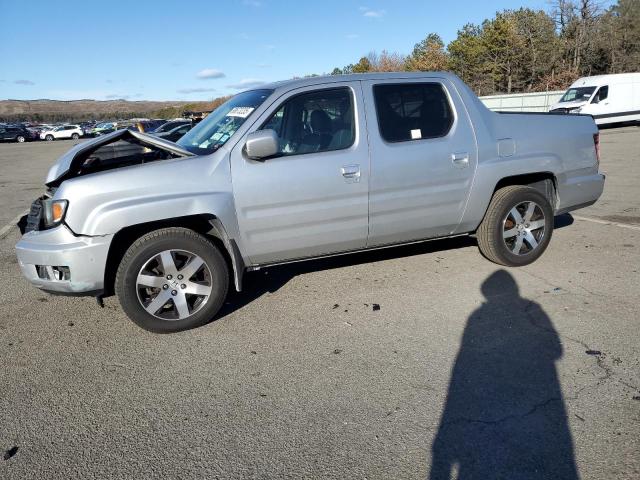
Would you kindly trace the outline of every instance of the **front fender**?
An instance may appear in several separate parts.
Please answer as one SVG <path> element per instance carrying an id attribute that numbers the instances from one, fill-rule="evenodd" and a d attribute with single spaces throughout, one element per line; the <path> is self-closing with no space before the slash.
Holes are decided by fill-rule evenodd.
<path id="1" fill-rule="evenodd" d="M 89 211 L 85 215 L 77 214 L 72 215 L 66 219 L 67 225 L 75 232 L 83 235 L 94 236 L 116 233 L 127 226 L 194 215 L 203 215 L 210 214 L 220 218 L 224 225 L 236 225 L 232 198 L 230 192 L 190 192 L 188 193 L 167 193 L 120 199 L 113 199 L 109 201 L 98 203 Z"/>

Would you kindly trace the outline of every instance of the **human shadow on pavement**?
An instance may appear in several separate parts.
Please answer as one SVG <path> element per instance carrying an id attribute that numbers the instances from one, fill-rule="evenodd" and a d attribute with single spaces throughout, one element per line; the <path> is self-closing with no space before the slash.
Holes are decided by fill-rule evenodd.
<path id="1" fill-rule="evenodd" d="M 486 300 L 468 319 L 451 377 L 446 401 L 438 431 L 432 446 L 430 480 L 451 479 L 528 479 L 578 479 L 573 444 L 555 364 L 562 356 L 562 346 L 551 320 L 538 304 L 520 296 L 517 283 L 507 271 L 499 270 L 485 280 L 481 288 Z"/>

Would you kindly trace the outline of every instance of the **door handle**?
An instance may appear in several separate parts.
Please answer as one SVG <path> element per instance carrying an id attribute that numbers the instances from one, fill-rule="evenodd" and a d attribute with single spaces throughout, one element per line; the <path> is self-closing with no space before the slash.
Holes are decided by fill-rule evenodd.
<path id="1" fill-rule="evenodd" d="M 452 163 L 457 166 L 461 168 L 464 168 L 468 166 L 469 162 L 469 154 L 466 152 L 458 152 L 456 153 L 452 153 L 451 156 Z"/>
<path id="2" fill-rule="evenodd" d="M 360 165 L 344 165 L 340 170 L 342 175 L 347 182 L 351 182 L 355 183 L 359 182 L 360 176 Z"/>

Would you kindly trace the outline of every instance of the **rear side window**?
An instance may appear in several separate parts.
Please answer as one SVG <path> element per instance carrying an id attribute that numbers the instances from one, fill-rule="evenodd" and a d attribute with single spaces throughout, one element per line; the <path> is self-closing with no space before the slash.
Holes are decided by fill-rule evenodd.
<path id="1" fill-rule="evenodd" d="M 373 90 L 380 133 L 383 139 L 388 142 L 400 142 L 445 136 L 449 131 L 453 123 L 453 113 L 443 86 L 439 83 L 407 83 L 403 84 L 387 84 L 375 85 Z"/>
<path id="2" fill-rule="evenodd" d="M 292 155 L 337 150 L 349 148 L 355 141 L 355 120 L 352 94 L 350 88 L 344 88 L 324 89 L 297 95 L 285 101 L 263 125 L 261 129 L 273 129 L 279 137 L 280 155 Z"/>

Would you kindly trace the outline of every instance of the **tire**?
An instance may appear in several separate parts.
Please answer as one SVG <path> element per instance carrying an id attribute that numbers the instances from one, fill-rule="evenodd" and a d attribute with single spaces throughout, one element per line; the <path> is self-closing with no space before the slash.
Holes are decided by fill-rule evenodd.
<path id="1" fill-rule="evenodd" d="M 538 259 L 545 251 L 551 239 L 553 228 L 553 210 L 548 199 L 536 189 L 525 186 L 507 186 L 495 192 L 483 220 L 476 233 L 479 249 L 486 258 L 497 264 L 514 267 L 527 265 Z"/>
<path id="2" fill-rule="evenodd" d="M 46 135 L 45 138 L 46 141 L 53 141 L 54 139 L 55 138 L 51 135 Z"/>
<path id="3" fill-rule="evenodd" d="M 229 272 L 226 261 L 216 246 L 204 236 L 186 228 L 165 228 L 145 234 L 130 246 L 120 263 L 115 279 L 115 292 L 124 311 L 132 321 L 145 330 L 156 333 L 171 333 L 198 327 L 212 320 L 222 306 L 227 294 L 229 282 Z"/>
<path id="4" fill-rule="evenodd" d="M 79 138 L 79 134 L 75 133 L 73 133 L 71 137 L 74 140 L 78 140 Z"/>
<path id="5" fill-rule="evenodd" d="M 24 143 L 26 139 L 25 138 L 24 136 L 20 135 L 16 137 L 16 141 L 19 143 Z"/>

